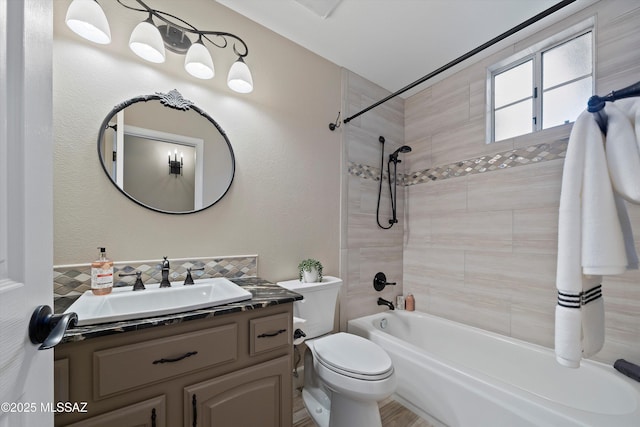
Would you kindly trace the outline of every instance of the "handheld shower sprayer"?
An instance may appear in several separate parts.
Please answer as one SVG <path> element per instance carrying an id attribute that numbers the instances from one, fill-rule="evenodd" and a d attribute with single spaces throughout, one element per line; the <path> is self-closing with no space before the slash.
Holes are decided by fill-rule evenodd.
<path id="1" fill-rule="evenodd" d="M 397 157 L 401 153 L 405 154 L 411 152 L 411 147 L 404 145 L 397 149 L 389 156 L 387 164 L 387 174 L 391 201 L 392 217 L 389 221 L 389 226 L 385 227 L 380 223 L 379 216 L 381 193 L 384 170 L 384 148 L 385 138 L 380 135 L 379 140 L 382 145 L 381 154 L 381 161 L 379 187 L 377 207 L 376 218 L 379 227 L 383 229 L 388 229 L 398 222 L 396 209 L 397 197 L 397 164 L 402 161 Z M 392 162 L 394 171 L 393 176 L 393 187 L 390 169 Z"/>
<path id="2" fill-rule="evenodd" d="M 412 151 L 411 147 L 407 146 L 408 145 L 403 145 L 392 153 L 389 157 L 389 162 L 399 163 L 402 161 L 398 159 L 398 154 L 400 153 L 404 153 L 402 154 L 408 153 Z"/>

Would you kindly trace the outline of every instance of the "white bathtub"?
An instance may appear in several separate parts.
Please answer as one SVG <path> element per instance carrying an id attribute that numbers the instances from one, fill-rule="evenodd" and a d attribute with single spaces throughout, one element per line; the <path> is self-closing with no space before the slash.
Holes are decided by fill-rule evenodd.
<path id="1" fill-rule="evenodd" d="M 579 369 L 571 369 L 559 366 L 552 350 L 423 313 L 396 310 L 351 320 L 348 324 L 348 331 L 371 340 L 385 349 L 392 359 L 397 376 L 398 384 L 396 394 L 400 401 L 426 419 L 438 424 L 454 427 L 594 426 L 611 427 L 640 427 L 640 384 L 620 374 L 610 366 L 590 361 L 583 361 Z"/>

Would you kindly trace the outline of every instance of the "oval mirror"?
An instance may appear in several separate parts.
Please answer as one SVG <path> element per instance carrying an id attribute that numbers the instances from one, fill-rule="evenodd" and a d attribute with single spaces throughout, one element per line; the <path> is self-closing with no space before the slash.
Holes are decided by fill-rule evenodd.
<path id="1" fill-rule="evenodd" d="M 103 121 L 98 138 L 98 153 L 103 169 L 114 185 L 129 198 L 140 205 L 155 211 L 172 214 L 186 214 L 200 211 L 213 205 L 225 195 L 231 186 L 235 171 L 235 160 L 233 150 L 226 134 L 214 119 L 180 94 L 176 89 L 166 93 L 134 97 L 116 106 Z"/>

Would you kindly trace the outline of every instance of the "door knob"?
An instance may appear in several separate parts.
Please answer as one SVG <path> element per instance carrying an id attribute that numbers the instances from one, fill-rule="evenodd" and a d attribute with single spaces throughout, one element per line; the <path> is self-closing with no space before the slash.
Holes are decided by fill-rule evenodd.
<path id="1" fill-rule="evenodd" d="M 76 325 L 78 320 L 77 314 L 72 312 L 54 315 L 51 308 L 47 305 L 39 305 L 34 311 L 31 317 L 29 325 L 29 336 L 32 343 L 41 345 L 38 350 L 43 350 L 51 348 L 60 343 L 67 329 Z"/>

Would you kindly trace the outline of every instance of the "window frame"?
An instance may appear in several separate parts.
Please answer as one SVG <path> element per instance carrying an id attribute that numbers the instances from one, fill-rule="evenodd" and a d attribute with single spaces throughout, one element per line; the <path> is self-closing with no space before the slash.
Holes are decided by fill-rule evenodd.
<path id="1" fill-rule="evenodd" d="M 591 32 L 591 47 L 592 57 L 591 78 L 592 94 L 595 93 L 596 71 L 596 33 L 595 16 L 581 22 L 563 30 L 510 56 L 487 67 L 486 78 L 486 144 L 503 141 L 530 135 L 544 130 L 542 121 L 544 105 L 544 95 L 542 86 L 543 78 L 543 68 L 542 54 L 572 40 Z M 495 140 L 495 111 L 494 86 L 495 76 L 529 61 L 533 61 L 532 92 L 532 123 L 532 131 L 500 140 Z M 552 87 L 555 88 L 586 77 L 576 78 Z M 585 98 L 585 107 L 588 100 Z"/>

